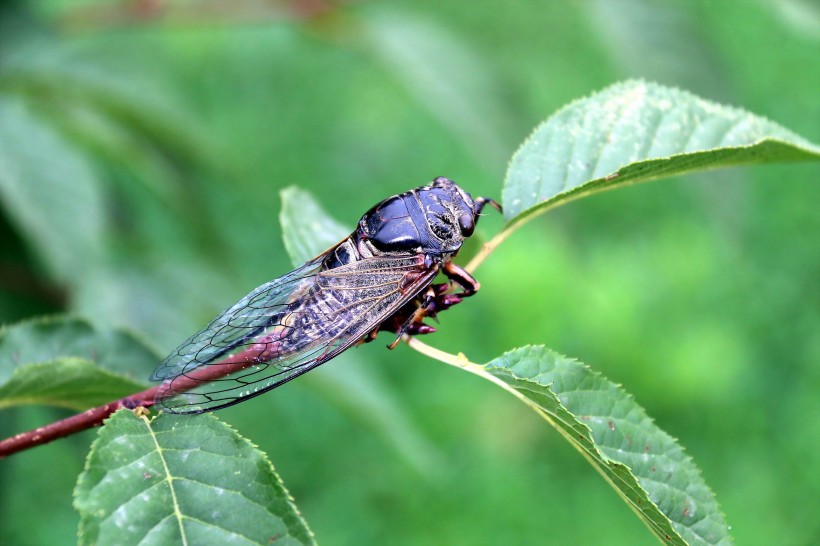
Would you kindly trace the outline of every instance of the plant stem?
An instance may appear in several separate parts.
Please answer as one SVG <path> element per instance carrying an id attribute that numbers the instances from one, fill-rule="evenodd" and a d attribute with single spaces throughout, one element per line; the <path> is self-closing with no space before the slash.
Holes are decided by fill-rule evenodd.
<path id="1" fill-rule="evenodd" d="M 48 443 L 54 440 L 68 436 L 87 429 L 102 425 L 104 420 L 119 409 L 134 409 L 138 407 L 149 407 L 153 405 L 156 394 L 162 385 L 159 385 L 146 390 L 88 410 L 72 416 L 0 441 L 0 459 L 12 454 L 41 445 Z"/>
<path id="2" fill-rule="evenodd" d="M 419 341 L 417 337 L 408 337 L 407 344 L 413 349 L 429 357 L 450 365 L 467 371 L 494 383 L 511 392 L 517 395 L 517 391 L 514 390 L 501 380 L 488 373 L 482 365 L 471 362 L 462 352 L 457 355 L 448 353 Z"/>
<path id="3" fill-rule="evenodd" d="M 493 251 L 509 236 L 521 226 L 519 221 L 508 224 L 488 241 L 484 243 L 479 251 L 469 262 L 464 269 L 470 273 L 474 272 Z"/>
<path id="4" fill-rule="evenodd" d="M 140 407 L 147 408 L 153 406 L 157 398 L 161 399 L 192 390 L 199 386 L 232 374 L 259 363 L 260 348 L 254 344 L 244 350 L 217 362 L 187 372 L 148 389 L 88 410 L 59 421 L 17 435 L 0 441 L 0 459 L 12 454 L 91 428 L 102 425 L 104 420 L 119 409 L 134 409 Z"/>

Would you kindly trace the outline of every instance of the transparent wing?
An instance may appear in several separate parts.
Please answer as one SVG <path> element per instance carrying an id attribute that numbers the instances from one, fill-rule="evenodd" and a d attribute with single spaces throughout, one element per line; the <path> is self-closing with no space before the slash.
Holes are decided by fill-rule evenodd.
<path id="1" fill-rule="evenodd" d="M 425 266 L 423 257 L 369 258 L 329 270 L 322 270 L 320 257 L 289 273 L 257 288 L 181 345 L 159 365 L 151 379 L 162 382 L 156 400 L 166 409 L 175 413 L 196 413 L 225 407 L 270 390 L 333 358 L 360 340 L 432 282 L 439 268 Z"/>
<path id="2" fill-rule="evenodd" d="M 278 319 L 283 311 L 314 285 L 316 275 L 320 269 L 321 261 L 317 258 L 283 276 L 259 286 L 235 304 L 223 312 L 204 328 L 185 341 L 158 366 L 151 377 L 151 381 L 166 381 L 191 372 L 201 366 L 216 362 L 229 355 L 248 341 L 256 337 Z"/>

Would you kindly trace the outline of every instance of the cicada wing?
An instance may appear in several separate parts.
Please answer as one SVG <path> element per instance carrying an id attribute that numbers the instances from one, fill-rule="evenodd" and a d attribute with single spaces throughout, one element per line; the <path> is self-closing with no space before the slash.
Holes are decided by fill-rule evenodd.
<path id="1" fill-rule="evenodd" d="M 158 397 L 159 404 L 173 413 L 196 413 L 225 407 L 270 390 L 333 358 L 359 341 L 432 282 L 438 268 L 425 266 L 422 256 L 392 258 L 368 258 L 328 270 L 322 270 L 319 258 L 288 274 L 261 286 L 219 316 L 207 327 L 184 343 L 162 363 L 153 378 L 163 381 Z"/>
<path id="2" fill-rule="evenodd" d="M 221 313 L 204 328 L 190 337 L 165 358 L 152 374 L 151 381 L 168 381 L 191 372 L 199 367 L 216 362 L 230 354 L 257 336 L 275 322 L 291 302 L 296 300 L 314 284 L 316 275 L 321 267 L 321 260 L 316 258 L 291 272 L 257 287 L 235 304 Z"/>

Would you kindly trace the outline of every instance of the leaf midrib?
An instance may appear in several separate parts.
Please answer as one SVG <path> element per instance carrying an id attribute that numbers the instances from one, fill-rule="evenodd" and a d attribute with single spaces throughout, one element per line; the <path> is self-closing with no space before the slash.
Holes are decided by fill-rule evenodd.
<path id="1" fill-rule="evenodd" d="M 147 430 L 155 446 L 158 455 L 162 464 L 171 495 L 174 516 L 177 520 L 180 532 L 181 542 L 183 546 L 189 546 L 185 532 L 183 521 L 183 515 L 180 509 L 173 481 L 173 477 L 168 466 L 161 447 L 154 431 L 150 425 L 150 421 L 143 414 L 140 418 Z"/>

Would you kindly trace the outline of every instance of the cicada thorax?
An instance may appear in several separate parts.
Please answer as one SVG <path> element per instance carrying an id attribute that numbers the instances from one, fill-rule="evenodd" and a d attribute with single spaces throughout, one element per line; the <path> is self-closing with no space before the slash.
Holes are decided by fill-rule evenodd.
<path id="1" fill-rule="evenodd" d="M 478 205 L 470 196 L 449 179 L 439 177 L 430 184 L 391 197 L 374 206 L 362 217 L 354 234 L 375 253 L 413 253 L 438 258 L 445 260 L 456 254 L 466 238 L 471 235 L 484 200 Z"/>

